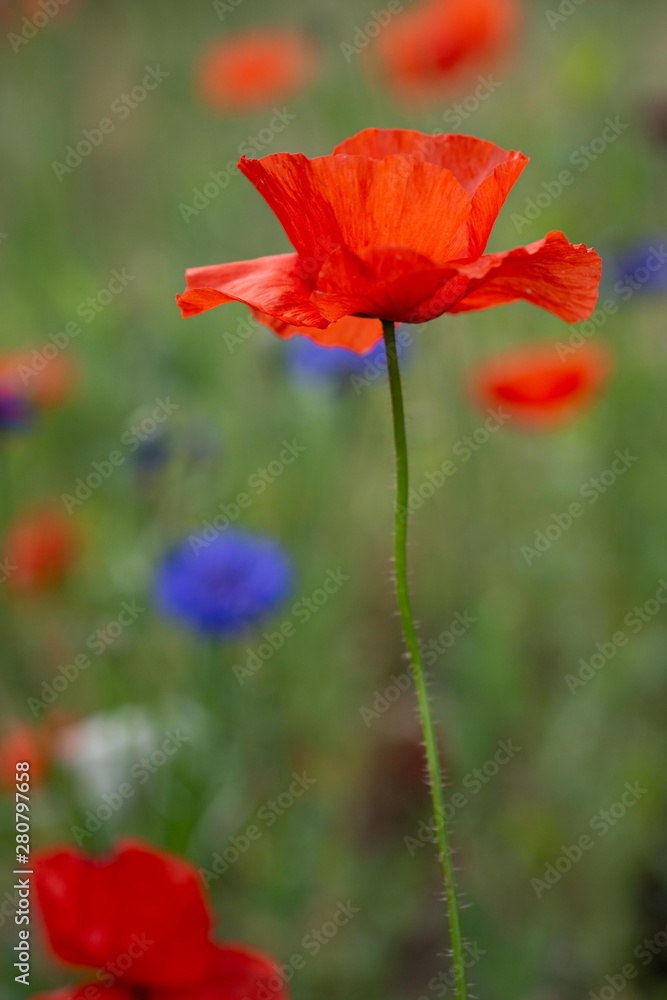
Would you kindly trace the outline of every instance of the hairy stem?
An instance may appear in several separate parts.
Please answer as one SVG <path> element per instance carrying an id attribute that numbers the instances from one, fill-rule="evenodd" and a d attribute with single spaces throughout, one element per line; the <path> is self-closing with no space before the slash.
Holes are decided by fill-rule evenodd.
<path id="1" fill-rule="evenodd" d="M 455 975 L 457 1000 L 467 1000 L 466 973 L 461 925 L 453 865 L 447 834 L 442 771 L 423 662 L 413 616 L 409 592 L 407 564 L 407 535 L 409 479 L 408 454 L 402 389 L 394 326 L 394 322 L 383 322 L 383 333 L 387 356 L 393 419 L 397 479 L 395 517 L 395 570 L 398 604 L 402 626 L 414 678 L 423 735 L 437 838 L 438 855 L 445 891 Z"/>

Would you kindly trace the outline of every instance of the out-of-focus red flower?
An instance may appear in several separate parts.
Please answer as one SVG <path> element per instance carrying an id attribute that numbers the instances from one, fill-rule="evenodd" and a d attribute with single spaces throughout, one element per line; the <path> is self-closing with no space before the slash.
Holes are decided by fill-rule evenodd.
<path id="1" fill-rule="evenodd" d="M 197 71 L 196 88 L 202 102 L 216 111 L 239 113 L 270 108 L 274 103 L 286 100 L 306 87 L 315 75 L 318 61 L 318 54 L 313 41 L 291 29 L 276 29 L 249 32 L 215 43 L 207 48 L 201 56 Z"/>
<path id="2" fill-rule="evenodd" d="M 241 158 L 239 166 L 276 214 L 296 252 L 187 270 L 187 290 L 176 299 L 185 317 L 231 301 L 240 301 L 290 327 L 304 327 L 313 341 L 360 351 L 359 342 L 350 342 L 346 324 L 332 332 L 332 324 L 349 316 L 416 324 L 449 312 L 469 311 L 525 299 L 570 322 L 587 318 L 595 308 L 602 263 L 595 250 L 569 243 L 561 232 L 552 232 L 535 243 L 506 252 L 484 254 L 489 235 L 507 195 L 528 162 L 527 156 L 466 135 L 426 135 L 415 131 L 367 129 L 340 144 L 331 155 L 310 160 L 302 154 L 277 153 L 260 159 Z"/>
<path id="3" fill-rule="evenodd" d="M 473 72 L 491 68 L 511 44 L 516 34 L 520 12 L 518 0 L 422 0 L 387 24 L 376 40 L 376 53 L 385 74 L 397 90 L 408 96 L 423 96 L 430 93 L 442 93 L 443 86 L 455 84 Z"/>
<path id="4" fill-rule="evenodd" d="M 612 367 L 610 354 L 602 345 L 586 344 L 561 360 L 554 345 L 536 345 L 507 353 L 488 360 L 479 365 L 472 377 L 472 391 L 477 402 L 485 408 L 501 406 L 512 415 L 512 419 L 526 426 L 537 429 L 555 426 L 578 414 L 597 396 L 610 374 Z"/>
<path id="5" fill-rule="evenodd" d="M 0 725 L 0 787 L 14 791 L 16 782 L 16 762 L 26 762 L 30 764 L 29 781 L 32 788 L 42 784 L 53 760 L 60 755 L 58 747 L 61 730 L 72 723 L 73 717 L 68 713 L 52 708 L 39 723 L 28 724 L 16 719 L 10 719 Z"/>
<path id="6" fill-rule="evenodd" d="M 214 955 L 210 941 L 211 917 L 197 873 L 180 859 L 132 841 L 122 841 L 111 856 L 95 859 L 71 848 L 38 854 L 35 859 L 35 885 L 40 909 L 51 949 L 63 961 L 73 965 L 100 968 L 127 953 L 134 959 L 126 974 L 127 983 L 157 987 L 180 987 L 194 984 L 212 972 Z"/>
<path id="7" fill-rule="evenodd" d="M 70 17 L 82 6 L 82 0 L 54 0 L 57 4 L 57 13 L 50 13 L 46 10 L 43 0 L 0 0 L 0 21 L 7 30 L 21 33 L 21 28 L 25 28 L 24 18 L 28 18 L 37 29 L 44 27 L 54 18 L 58 19 Z M 53 10 L 53 4 L 46 4 L 47 9 Z M 29 35 L 24 35 L 26 42 L 30 40 Z M 22 48 L 24 43 L 18 43 Z"/>
<path id="8" fill-rule="evenodd" d="M 50 948 L 65 963 L 107 971 L 116 969 L 115 980 L 109 998 L 115 1000 L 241 1000 L 257 996 L 261 985 L 263 996 L 286 1000 L 278 965 L 262 954 L 232 943 L 216 944 L 211 939 L 212 917 L 197 871 L 181 859 L 138 841 L 122 840 L 110 856 L 94 859 L 71 847 L 38 853 L 34 858 L 36 897 Z M 86 991 L 92 984 L 85 984 L 42 995 L 35 1000 L 90 1000 Z"/>
<path id="9" fill-rule="evenodd" d="M 58 404 L 70 394 L 75 381 L 75 372 L 72 363 L 62 353 L 51 359 L 37 357 L 27 352 L 16 352 L 0 357 L 0 385 L 20 395 L 33 405 L 40 408 L 49 408 Z"/>
<path id="10" fill-rule="evenodd" d="M 16 593 L 31 593 L 49 589 L 61 583 L 74 563 L 78 547 L 78 540 L 70 518 L 56 509 L 46 508 L 27 512 L 18 516 L 9 526 L 5 537 L 4 552 L 7 568 L 7 587 Z"/>
<path id="11" fill-rule="evenodd" d="M 49 742 L 40 728 L 13 720 L 3 724 L 3 731 L 0 737 L 0 788 L 14 791 L 17 779 L 16 762 L 26 762 L 30 763 L 29 779 L 31 787 L 39 785 L 43 780 L 48 766 Z"/>

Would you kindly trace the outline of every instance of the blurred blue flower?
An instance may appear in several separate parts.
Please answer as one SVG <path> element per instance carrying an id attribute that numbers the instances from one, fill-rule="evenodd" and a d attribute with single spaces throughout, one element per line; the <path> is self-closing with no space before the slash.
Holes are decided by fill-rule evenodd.
<path id="1" fill-rule="evenodd" d="M 167 554 L 156 571 L 153 588 L 156 605 L 165 616 L 174 619 L 208 637 L 236 637 L 276 610 L 292 591 L 294 572 L 292 562 L 283 548 L 274 540 L 233 528 L 229 528 L 216 534 L 213 530 L 191 536 Z"/>
<path id="2" fill-rule="evenodd" d="M 667 252 L 664 248 L 663 237 L 657 236 L 651 241 L 647 240 L 637 244 L 617 256 L 614 261 L 614 275 L 615 279 L 634 292 L 641 291 L 647 293 L 659 294 L 667 291 Z"/>
<path id="3" fill-rule="evenodd" d="M 302 382 L 311 384 L 336 383 L 340 386 L 354 376 L 373 379 L 378 377 L 386 371 L 386 352 L 384 341 L 380 340 L 370 351 L 362 355 L 346 348 L 320 346 L 309 338 L 297 335 L 289 339 L 286 344 L 286 356 L 288 368 Z M 399 336 L 398 345 L 398 356 L 403 358 L 406 352 L 406 345 Z"/>
<path id="4" fill-rule="evenodd" d="M 134 459 L 135 463 L 141 472 L 152 473 L 162 466 L 166 461 L 169 455 L 170 450 L 168 441 L 165 434 L 158 432 L 140 441 L 134 455 Z"/>
<path id="5" fill-rule="evenodd" d="M 32 407 L 26 398 L 0 385 L 0 431 L 19 431 L 28 428 L 31 423 L 32 415 Z"/>

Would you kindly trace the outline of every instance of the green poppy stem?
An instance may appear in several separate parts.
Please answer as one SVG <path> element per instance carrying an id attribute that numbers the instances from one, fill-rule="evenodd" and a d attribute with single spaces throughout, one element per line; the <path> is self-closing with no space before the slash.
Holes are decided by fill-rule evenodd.
<path id="1" fill-rule="evenodd" d="M 403 631 L 414 677 L 424 742 L 436 831 L 438 855 L 445 891 L 455 976 L 457 1000 L 467 1000 L 466 971 L 461 926 L 454 871 L 447 833 L 442 771 L 424 667 L 410 601 L 407 566 L 407 538 L 409 475 L 407 443 L 402 389 L 394 323 L 383 320 L 383 333 L 387 356 L 393 419 L 397 479 L 395 517 L 395 573 L 398 604 Z"/>

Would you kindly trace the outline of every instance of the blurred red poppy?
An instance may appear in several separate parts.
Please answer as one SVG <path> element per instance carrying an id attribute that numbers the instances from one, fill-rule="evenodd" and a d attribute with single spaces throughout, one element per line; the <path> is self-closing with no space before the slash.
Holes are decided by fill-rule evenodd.
<path id="1" fill-rule="evenodd" d="M 17 593 L 30 593 L 49 589 L 61 583 L 74 563 L 78 546 L 77 536 L 70 518 L 56 509 L 46 508 L 27 512 L 18 516 L 9 526 L 5 537 L 4 552 L 7 570 L 7 587 Z"/>
<path id="2" fill-rule="evenodd" d="M 70 394 L 75 381 L 75 371 L 71 362 L 62 353 L 51 359 L 40 358 L 28 352 L 15 352 L 8 355 L 0 356 L 0 385 L 21 396 L 36 407 L 49 408 L 58 404 Z"/>
<path id="3" fill-rule="evenodd" d="M 376 42 L 376 53 L 385 74 L 397 89 L 411 96 L 442 92 L 443 85 L 455 83 L 472 72 L 491 69 L 498 57 L 509 47 L 515 36 L 519 20 L 520 10 L 517 0 L 423 0 L 390 22 L 378 36 Z"/>
<path id="4" fill-rule="evenodd" d="M 242 1000 L 256 994 L 261 984 L 264 996 L 285 1000 L 279 968 L 266 956 L 236 944 L 216 944 L 211 940 L 212 916 L 197 871 L 186 862 L 140 841 L 122 840 L 108 857 L 94 858 L 68 847 L 39 853 L 34 857 L 36 898 L 50 947 L 63 962 L 108 971 L 106 987 L 111 987 L 110 1000 L 220 1000 Z M 40 995 L 43 1000 L 88 1000 L 90 983 Z"/>
<path id="5" fill-rule="evenodd" d="M 0 732 L 0 787 L 14 791 L 16 783 L 16 762 L 26 762 L 30 763 L 29 780 L 31 788 L 42 784 L 51 766 L 53 760 L 60 755 L 59 746 L 62 730 L 71 725 L 75 718 L 69 713 L 51 707 L 47 715 L 38 723 L 27 724 L 16 719 L 10 719 L 3 723 Z"/>
<path id="6" fill-rule="evenodd" d="M 11 720 L 3 725 L 3 731 L 0 737 L 0 787 L 5 790 L 15 791 L 17 779 L 16 762 L 28 762 L 30 766 L 29 779 L 32 788 L 42 783 L 48 764 L 48 748 L 44 733 L 36 727 L 17 721 Z"/>
<path id="7" fill-rule="evenodd" d="M 524 155 L 466 135 L 427 135 L 414 131 L 368 129 L 341 143 L 331 155 L 311 160 L 301 154 L 278 153 L 259 159 L 242 158 L 238 165 L 274 211 L 297 252 L 187 270 L 187 290 L 176 299 L 185 317 L 231 301 L 240 301 L 288 326 L 304 327 L 313 341 L 360 351 L 359 340 L 350 340 L 346 324 L 332 332 L 332 324 L 348 316 L 419 324 L 445 313 L 480 309 L 525 299 L 571 322 L 587 318 L 595 307 L 602 263 L 595 250 L 569 243 L 561 232 L 553 232 L 531 245 L 500 253 L 483 254 L 492 228 L 506 197 L 528 161 Z"/>
<path id="8" fill-rule="evenodd" d="M 578 414 L 597 396 L 610 374 L 612 367 L 610 352 L 601 345 L 587 344 L 577 348 L 573 354 L 561 359 L 553 345 L 536 345 L 516 350 L 488 360 L 479 365 L 472 377 L 472 392 L 477 402 L 484 408 L 501 406 L 512 415 L 512 419 L 526 426 L 537 429 L 555 426 Z"/>
<path id="9" fill-rule="evenodd" d="M 313 43 L 306 37 L 289 28 L 248 32 L 213 44 L 202 53 L 197 70 L 196 84 L 198 95 L 204 104 L 216 111 L 239 113 L 270 108 L 274 103 L 285 100 L 302 90 L 314 77 L 318 62 L 318 53 Z"/>
<path id="10" fill-rule="evenodd" d="M 27 42 L 32 38 L 34 29 L 39 29 L 43 27 L 53 18 L 67 17 L 72 15 L 83 5 L 81 0 L 24 0 L 0 0 L 0 20 L 7 30 L 21 33 L 21 29 L 25 30 L 25 18 L 29 19 L 33 26 L 22 37 Z M 18 42 L 10 40 L 17 52 L 24 42 Z"/>

